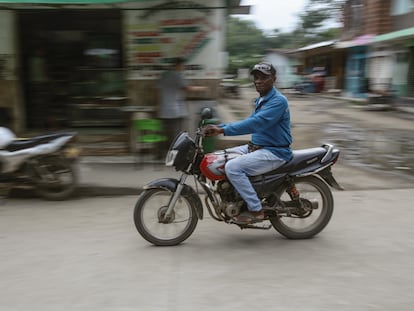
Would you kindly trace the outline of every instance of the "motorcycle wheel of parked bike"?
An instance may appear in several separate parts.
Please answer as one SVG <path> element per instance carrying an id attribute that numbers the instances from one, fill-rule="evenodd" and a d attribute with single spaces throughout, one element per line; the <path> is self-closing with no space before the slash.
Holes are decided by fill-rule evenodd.
<path id="1" fill-rule="evenodd" d="M 155 245 L 160 246 L 173 246 L 179 244 L 188 238 L 194 231 L 198 222 L 196 211 L 187 197 L 180 195 L 176 203 L 173 211 L 168 220 L 163 219 L 167 210 L 169 202 L 174 194 L 166 189 L 157 188 L 153 189 L 145 190 L 140 196 L 135 206 L 133 217 L 136 228 L 143 238 Z"/>
<path id="2" fill-rule="evenodd" d="M 298 178 L 294 180 L 295 185 L 300 195 L 300 207 L 292 201 L 285 188 L 279 192 L 280 200 L 281 210 L 286 210 L 290 211 L 279 213 L 278 217 L 271 217 L 270 220 L 274 228 L 282 235 L 290 239 L 305 239 L 313 237 L 324 229 L 330 220 L 333 212 L 334 203 L 332 194 L 327 184 L 322 180 L 315 176 L 307 176 L 309 177 Z"/>
<path id="3" fill-rule="evenodd" d="M 37 194 L 48 200 L 56 200 L 54 201 L 64 200 L 70 197 L 76 189 L 77 181 L 77 174 L 70 160 L 57 156 L 48 156 L 38 160 L 37 166 L 35 170 L 38 180 L 36 186 Z"/>

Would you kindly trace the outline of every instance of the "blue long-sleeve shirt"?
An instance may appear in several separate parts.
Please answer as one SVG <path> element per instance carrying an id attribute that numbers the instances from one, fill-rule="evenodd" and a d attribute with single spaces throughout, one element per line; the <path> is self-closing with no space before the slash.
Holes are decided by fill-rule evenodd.
<path id="1" fill-rule="evenodd" d="M 282 159 L 288 161 L 292 158 L 292 152 L 290 146 L 292 142 L 290 127 L 290 113 L 287 98 L 274 88 L 263 97 L 259 97 L 255 102 L 255 109 L 249 117 L 243 120 L 227 124 L 220 125 L 224 130 L 224 135 L 229 136 L 252 134 L 251 139 L 252 143 L 263 147 Z"/>

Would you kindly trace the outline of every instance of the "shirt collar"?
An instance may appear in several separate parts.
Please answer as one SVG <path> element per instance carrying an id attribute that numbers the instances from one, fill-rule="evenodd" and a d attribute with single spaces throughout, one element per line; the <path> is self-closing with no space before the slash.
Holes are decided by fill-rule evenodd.
<path id="1" fill-rule="evenodd" d="M 256 106 L 257 106 L 264 103 L 265 102 L 271 97 L 274 96 L 274 95 L 276 92 L 275 88 L 273 87 L 266 95 L 262 97 L 258 97 L 256 100 Z"/>

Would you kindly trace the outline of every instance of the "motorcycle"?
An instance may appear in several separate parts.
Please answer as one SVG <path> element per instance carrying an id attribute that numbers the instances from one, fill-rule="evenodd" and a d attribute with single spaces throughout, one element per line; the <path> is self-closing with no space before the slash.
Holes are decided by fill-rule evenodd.
<path id="1" fill-rule="evenodd" d="M 172 144 L 166 156 L 166 166 L 171 166 L 182 173 L 179 179 L 163 178 L 152 181 L 145 186 L 136 203 L 133 216 L 135 226 L 140 235 L 150 243 L 160 246 L 172 246 L 177 245 L 189 238 L 195 229 L 199 220 L 203 219 L 203 207 L 198 186 L 200 185 L 205 194 L 204 203 L 209 214 L 214 220 L 238 226 L 242 229 L 261 229 L 268 230 L 272 227 L 285 237 L 291 239 L 308 239 L 320 233 L 327 225 L 333 213 L 334 201 L 330 187 L 343 190 L 334 178 L 331 169 L 338 159 L 340 151 L 330 144 L 325 144 L 320 147 L 298 150 L 294 150 L 292 160 L 277 169 L 258 176 L 249 177 L 262 203 L 266 216 L 262 223 L 238 224 L 233 221 L 234 217 L 247 210 L 247 205 L 226 177 L 224 167 L 226 162 L 241 155 L 227 150 L 221 150 L 206 154 L 203 150 L 203 128 L 212 115 L 211 109 L 205 108 L 201 113 L 201 120 L 193 140 L 187 132 L 180 133 Z M 189 176 L 194 176 L 196 191 L 185 182 Z"/>
<path id="2" fill-rule="evenodd" d="M 6 197 L 13 188 L 33 188 L 42 197 L 48 200 L 64 200 L 71 196 L 75 190 L 77 185 L 77 173 L 75 169 L 74 164 L 78 156 L 79 150 L 71 145 L 77 136 L 77 132 L 63 131 L 50 133 L 30 138 L 17 138 L 13 132 L 6 128 L 0 127 L 0 188 Z"/>

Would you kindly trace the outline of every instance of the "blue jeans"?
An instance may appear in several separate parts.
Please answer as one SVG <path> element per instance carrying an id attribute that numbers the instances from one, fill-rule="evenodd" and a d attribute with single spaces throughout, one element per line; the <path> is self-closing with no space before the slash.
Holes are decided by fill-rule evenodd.
<path id="1" fill-rule="evenodd" d="M 225 168 L 225 173 L 229 180 L 247 204 L 249 211 L 260 211 L 262 208 L 261 202 L 258 197 L 256 192 L 249 180 L 248 176 L 256 176 L 267 172 L 277 168 L 287 162 L 281 159 L 268 150 L 264 149 L 260 149 L 250 153 L 248 153 L 248 144 L 226 149 L 226 150 L 240 153 L 244 155 L 235 158 L 226 163 Z"/>

